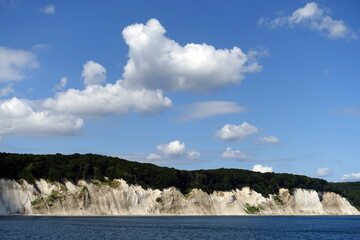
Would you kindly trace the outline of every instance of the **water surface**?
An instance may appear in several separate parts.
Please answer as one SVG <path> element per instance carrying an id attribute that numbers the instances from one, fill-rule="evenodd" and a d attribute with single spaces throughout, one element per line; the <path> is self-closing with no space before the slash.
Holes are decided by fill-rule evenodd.
<path id="1" fill-rule="evenodd" d="M 345 239 L 349 240 L 354 239 L 360 239 L 360 216 L 246 216 L 234 217 L 202 216 L 200 217 L 0 217 L 0 239 L 114 239 L 202 239 L 277 239 Z"/>

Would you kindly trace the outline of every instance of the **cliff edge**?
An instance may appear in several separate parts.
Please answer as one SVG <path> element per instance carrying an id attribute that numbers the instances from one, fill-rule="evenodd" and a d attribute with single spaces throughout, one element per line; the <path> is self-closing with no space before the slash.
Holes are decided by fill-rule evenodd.
<path id="1" fill-rule="evenodd" d="M 123 180 L 117 179 L 107 183 L 96 181 L 80 181 L 76 184 L 69 181 L 62 183 L 57 182 L 51 183 L 41 179 L 30 185 L 25 180 L 19 181 L 4 179 L 0 179 L 0 215 L 53 215 L 76 216 L 105 215 L 113 216 L 128 215 L 249 215 L 253 214 L 260 215 L 358 215 L 360 212 L 344 198 L 337 194 L 330 192 L 319 193 L 313 190 L 295 189 L 292 194 L 286 189 L 280 189 L 279 194 L 265 197 L 247 187 L 230 191 L 215 191 L 209 194 L 199 189 L 194 189 L 188 194 L 184 195 L 174 187 L 161 190 L 144 189 L 140 186 L 129 185 Z"/>

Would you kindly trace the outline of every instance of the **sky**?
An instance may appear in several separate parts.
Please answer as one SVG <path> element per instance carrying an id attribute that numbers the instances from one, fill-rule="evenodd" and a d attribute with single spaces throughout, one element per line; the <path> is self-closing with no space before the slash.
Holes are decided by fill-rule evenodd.
<path id="1" fill-rule="evenodd" d="M 92 153 L 119 157 L 136 161 L 189 170 L 197 169 L 236 168 L 264 172 L 289 173 L 318 177 L 334 182 L 360 180 L 360 2 L 356 0 L 283 1 L 215 1 L 211 0 L 187 1 L 103 1 L 97 0 L 55 1 L 0 0 L 0 152 L 50 154 Z"/>

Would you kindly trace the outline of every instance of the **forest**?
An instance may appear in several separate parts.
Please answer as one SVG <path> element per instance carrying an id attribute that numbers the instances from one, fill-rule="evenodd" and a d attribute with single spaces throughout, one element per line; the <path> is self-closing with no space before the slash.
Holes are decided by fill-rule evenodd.
<path id="1" fill-rule="evenodd" d="M 354 182 L 330 183 L 325 180 L 316 178 L 311 178 L 306 176 L 283 173 L 262 173 L 239 169 L 232 169 L 194 170 L 192 171 L 180 170 L 174 168 L 162 167 L 147 163 L 141 163 L 113 157 L 91 154 L 79 154 L 65 155 L 61 154 L 43 155 L 26 154 L 0 153 L 0 178 L 4 178 L 17 180 L 24 179 L 29 183 L 34 184 L 36 179 L 44 179 L 50 181 L 63 181 L 70 180 L 75 183 L 79 180 L 89 180 L 110 181 L 114 179 L 123 179 L 130 184 L 139 185 L 144 188 L 159 189 L 161 190 L 169 187 L 175 187 L 185 194 L 196 188 L 201 189 L 209 193 L 216 191 L 227 191 L 247 186 L 265 196 L 278 193 L 280 188 L 287 188 L 291 192 L 296 188 L 313 189 L 319 192 L 330 191 L 338 193 L 347 198 L 355 207 L 360 208 L 360 182 Z"/>

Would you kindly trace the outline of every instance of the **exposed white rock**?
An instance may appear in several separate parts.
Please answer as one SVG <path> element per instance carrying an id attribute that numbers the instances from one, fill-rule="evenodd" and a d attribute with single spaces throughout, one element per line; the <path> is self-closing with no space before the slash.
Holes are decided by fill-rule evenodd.
<path id="1" fill-rule="evenodd" d="M 280 189 L 279 195 L 271 195 L 267 198 L 247 187 L 230 191 L 216 191 L 209 195 L 200 189 L 194 189 L 185 196 L 174 187 L 162 190 L 144 189 L 140 186 L 129 185 L 123 180 L 114 180 L 110 185 L 98 182 L 93 183 L 85 181 L 79 181 L 76 185 L 70 181 L 63 183 L 50 183 L 41 179 L 33 185 L 29 184 L 25 181 L 18 182 L 13 180 L 0 179 L 0 215 L 22 214 L 27 215 L 67 215 L 71 216 L 92 215 L 246 215 L 250 214 L 269 215 L 345 215 L 360 214 L 346 199 L 335 193 L 326 192 L 321 195 L 314 190 L 296 189 L 292 195 L 285 189 Z"/>

